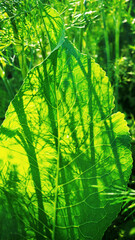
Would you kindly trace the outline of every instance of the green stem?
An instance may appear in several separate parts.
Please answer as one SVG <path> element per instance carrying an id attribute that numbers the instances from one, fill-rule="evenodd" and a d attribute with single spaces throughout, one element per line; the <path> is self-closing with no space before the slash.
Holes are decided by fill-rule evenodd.
<path id="1" fill-rule="evenodd" d="M 23 34 L 23 30 L 25 26 L 22 26 L 22 36 L 19 36 L 18 28 L 15 20 L 14 13 L 12 12 L 12 8 L 6 11 L 6 13 L 7 13 L 10 19 L 10 22 L 13 30 L 14 38 L 15 41 L 13 41 L 17 44 L 15 44 L 15 48 L 17 53 L 20 67 L 22 74 L 23 80 L 26 76 L 28 71 L 27 69 L 27 65 L 24 51 L 24 43 Z M 21 41 L 22 38 L 22 43 Z"/>
<path id="2" fill-rule="evenodd" d="M 11 86 L 8 81 L 4 76 L 2 79 L 6 89 L 9 95 L 10 99 L 13 99 L 14 95 L 14 93 Z"/>
<path id="3" fill-rule="evenodd" d="M 106 56 L 107 72 L 107 77 L 108 75 L 109 79 L 110 80 L 112 76 L 111 71 L 111 66 L 110 62 L 111 64 L 110 53 L 109 38 L 107 28 L 105 13 L 104 8 L 104 0 L 99 0 L 100 5 L 102 6 L 101 9 L 101 15 L 103 23 L 104 39 L 105 42 Z M 108 83 L 108 103 L 110 102 L 109 99 L 110 99 L 109 92 L 109 81 Z"/>
<path id="4" fill-rule="evenodd" d="M 119 91 L 118 93 L 119 85 L 119 65 L 118 63 L 120 55 L 119 54 L 120 48 L 119 44 L 120 40 L 120 32 L 121 16 L 121 0 L 119 2 L 118 10 L 116 7 L 115 18 L 115 110 L 117 113 L 118 109 L 118 99 Z"/>
<path id="5" fill-rule="evenodd" d="M 105 15 L 104 8 L 103 0 L 100 0 L 101 4 L 102 2 L 101 15 L 103 23 L 104 38 L 105 42 L 106 53 L 107 65 L 107 74 L 109 78 L 111 77 L 110 68 L 110 61 L 111 63 L 110 58 L 110 51 L 109 42 L 109 38 L 107 30 L 106 21 Z"/>
<path id="6" fill-rule="evenodd" d="M 83 31 L 84 33 L 83 28 L 80 29 L 80 33 L 79 46 L 80 52 L 82 52 L 82 47 L 83 35 Z M 81 13 L 83 13 L 83 7 L 84 9 L 83 1 L 84 0 L 81 0 Z"/>
<path id="7" fill-rule="evenodd" d="M 57 114 L 58 130 L 58 144 L 57 155 L 58 153 L 57 163 L 56 170 L 57 168 L 56 175 L 56 179 L 55 194 L 54 209 L 54 216 L 53 227 L 52 236 L 52 240 L 55 240 L 56 227 L 57 217 L 57 210 L 58 194 L 58 190 L 59 178 L 59 174 L 60 158 L 60 132 L 59 125 L 60 121 L 59 116 L 59 108 L 58 99 L 56 95 L 57 100 L 56 98 L 57 104 Z"/>

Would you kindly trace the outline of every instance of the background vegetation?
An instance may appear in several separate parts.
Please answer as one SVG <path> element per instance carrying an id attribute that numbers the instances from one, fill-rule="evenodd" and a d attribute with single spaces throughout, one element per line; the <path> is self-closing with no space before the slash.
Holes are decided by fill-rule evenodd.
<path id="1" fill-rule="evenodd" d="M 126 119 L 130 128 L 131 138 L 131 144 L 133 157 L 135 164 L 135 2 L 134 0 L 87 0 L 76 1 L 74 0 L 48 1 L 42 0 L 42 2 L 50 5 L 58 11 L 64 20 L 66 30 L 66 34 L 69 38 L 82 53 L 87 53 L 94 58 L 107 73 L 114 88 L 115 102 L 116 107 L 114 111 L 118 111 L 119 110 L 125 113 Z M 4 119 L 5 113 L 10 102 L 14 97 L 17 91 L 20 87 L 27 71 L 41 60 L 40 52 L 34 50 L 33 46 L 28 47 L 23 41 L 23 23 L 25 26 L 25 16 L 31 9 L 36 7 L 36 1 L 31 1 L 30 5 L 28 0 L 21 1 L 17 0 L 10 1 L 6 0 L 0 2 L 0 54 L 0 123 L 2 123 Z M 135 192 L 135 165 L 134 165 L 129 185 L 129 191 L 125 198 L 125 203 L 120 214 L 112 225 L 106 232 L 103 239 L 135 239 L 135 212 Z M 5 178 L 5 183 L 12 187 L 11 185 L 14 184 L 14 189 L 17 182 L 17 174 L 14 168 L 10 177 L 11 181 L 7 183 Z M 0 226 L 4 227 L 10 221 L 10 217 L 3 216 L 0 216 Z M 15 211 L 19 216 L 20 212 L 21 204 L 16 208 L 16 203 L 14 200 L 14 206 L 10 206 L 11 212 Z M 21 43 L 18 37 L 18 30 L 22 34 Z M 5 21 L 7 14 L 10 18 L 10 23 Z M 7 210 L 8 201 L 4 208 L 5 214 Z M 15 218 L 14 220 L 14 227 L 18 224 Z M 2 206 L 5 200 L 4 199 L 0 199 Z M 18 25 L 15 24 L 15 19 L 18 19 Z M 22 230 L 23 232 L 23 223 L 20 222 Z M 17 41 L 19 45 L 15 45 Z M 4 218 L 4 226 L 2 223 Z M 1 235 L 0 239 L 4 239 Z M 25 208 L 23 212 L 24 216 Z"/>

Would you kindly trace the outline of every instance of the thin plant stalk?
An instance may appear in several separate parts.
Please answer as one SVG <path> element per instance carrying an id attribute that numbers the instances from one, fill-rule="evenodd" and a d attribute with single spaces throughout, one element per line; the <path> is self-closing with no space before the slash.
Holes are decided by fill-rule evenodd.
<path id="1" fill-rule="evenodd" d="M 84 33 L 83 28 L 81 28 L 80 31 L 80 35 L 79 44 L 79 48 L 82 53 L 82 49 L 83 35 L 83 31 Z M 83 14 L 84 7 L 83 0 L 81 0 L 81 14 Z"/>
<path id="2" fill-rule="evenodd" d="M 116 6 L 115 13 L 115 110 L 117 113 L 118 109 L 118 100 L 119 90 L 118 92 L 119 86 L 119 63 L 118 63 L 120 55 L 120 48 L 119 44 L 120 40 L 120 33 L 121 17 L 121 0 L 119 1 L 118 10 Z"/>
<path id="3" fill-rule="evenodd" d="M 110 53 L 109 38 L 107 28 L 105 13 L 104 8 L 104 0 L 99 0 L 99 4 L 101 5 L 101 16 L 103 24 L 104 39 L 105 43 L 106 55 L 106 59 L 107 71 L 107 75 L 109 78 L 110 80 L 112 76 L 111 75 L 111 66 L 110 62 L 111 64 Z M 109 81 L 108 84 L 108 103 L 109 101 L 109 97 L 110 99 L 109 92 Z"/>
<path id="4" fill-rule="evenodd" d="M 23 32 L 22 30 L 21 41 L 19 37 L 18 27 L 15 21 L 15 18 L 13 10 L 14 8 L 12 4 L 12 1 L 10 5 L 9 5 L 8 1 L 6 4 L 5 2 L 5 10 L 7 14 L 9 17 L 13 32 L 14 36 L 15 49 L 17 53 L 18 57 L 18 59 L 20 67 L 22 74 L 23 80 L 26 77 L 27 73 L 27 68 L 26 59 L 24 51 L 24 41 Z"/>
<path id="5" fill-rule="evenodd" d="M 102 4 L 101 11 L 101 15 L 103 23 L 104 38 L 105 44 L 106 53 L 107 65 L 107 74 L 109 78 L 111 78 L 111 74 L 110 70 L 111 72 L 110 65 L 110 61 L 111 63 L 110 57 L 110 53 L 109 38 L 107 29 L 106 20 L 104 9 L 104 4 L 103 0 L 98 1 Z"/>
<path id="6" fill-rule="evenodd" d="M 11 101 L 12 98 L 13 100 L 14 94 L 14 93 L 10 84 L 6 78 L 7 77 L 3 77 L 2 79 L 6 89 L 9 95 Z"/>

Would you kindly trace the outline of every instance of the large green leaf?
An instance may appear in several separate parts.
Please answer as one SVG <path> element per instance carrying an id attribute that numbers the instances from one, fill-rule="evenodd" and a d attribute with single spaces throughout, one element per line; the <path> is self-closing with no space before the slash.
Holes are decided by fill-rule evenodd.
<path id="1" fill-rule="evenodd" d="M 10 184 L 9 191 L 16 189 L 18 192 L 24 196 L 24 205 L 27 206 L 29 213 L 25 219 L 27 239 L 29 239 L 29 233 L 27 229 L 31 229 L 35 235 L 34 239 L 77 239 L 82 240 L 86 239 L 101 240 L 104 232 L 111 223 L 116 217 L 122 204 L 113 204 L 115 199 L 107 194 L 110 189 L 116 186 L 126 188 L 127 183 L 131 172 L 132 160 L 130 150 L 130 139 L 127 125 L 124 119 L 124 115 L 120 113 L 112 114 L 112 110 L 114 107 L 113 91 L 107 78 L 105 73 L 95 61 L 79 53 L 66 39 L 61 48 L 52 53 L 48 59 L 39 66 L 30 71 L 22 87 L 10 105 L 6 114 L 6 118 L 1 128 L 0 142 L 1 178 L 2 189 L 6 188 L 5 183 L 9 182 L 9 173 L 15 167 L 17 176 L 16 185 Z M 32 216 L 36 224 L 32 225 L 28 219 Z"/>

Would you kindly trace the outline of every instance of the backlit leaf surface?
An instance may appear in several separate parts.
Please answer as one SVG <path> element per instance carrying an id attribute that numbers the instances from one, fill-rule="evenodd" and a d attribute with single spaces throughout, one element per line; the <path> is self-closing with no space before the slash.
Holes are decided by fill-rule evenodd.
<path id="1" fill-rule="evenodd" d="M 124 115 L 120 113 L 112 114 L 112 110 L 114 106 L 113 92 L 107 77 L 99 65 L 85 55 L 80 54 L 65 38 L 65 41 L 60 49 L 52 53 L 48 59 L 39 66 L 30 71 L 22 87 L 10 105 L 6 114 L 6 119 L 1 127 L 0 144 L 1 176 L 1 185 L 3 184 L 5 177 L 9 171 L 15 167 L 18 174 L 18 180 L 16 184 L 19 192 L 23 194 L 24 198 L 24 205 L 31 206 L 28 215 L 31 214 L 37 224 L 36 228 L 29 226 L 34 235 L 34 239 L 79 240 L 91 239 L 95 240 L 102 239 L 104 232 L 111 223 L 116 217 L 122 204 L 112 204 L 114 199 L 107 196 L 108 191 L 115 186 L 119 186 L 126 187 L 131 171 L 132 160 L 130 150 L 130 139 L 127 125 L 124 119 Z M 24 224 L 29 225 L 29 217 L 25 217 L 27 219 Z M 27 240 L 29 235 L 27 232 Z"/>

